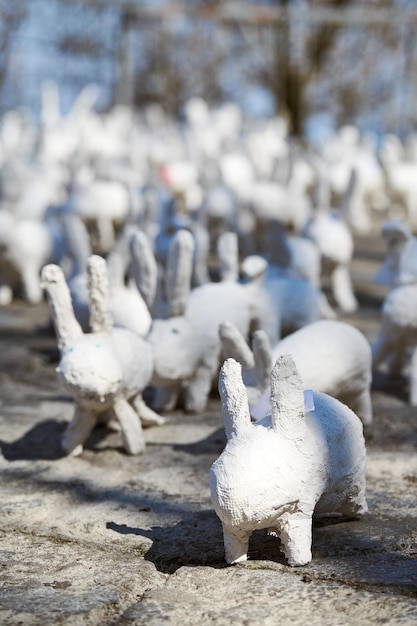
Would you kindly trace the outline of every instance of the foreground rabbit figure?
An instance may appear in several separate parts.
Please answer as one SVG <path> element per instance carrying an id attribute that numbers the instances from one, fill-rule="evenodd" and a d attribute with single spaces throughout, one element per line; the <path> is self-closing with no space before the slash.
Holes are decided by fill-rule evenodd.
<path id="1" fill-rule="evenodd" d="M 63 383 L 75 401 L 74 416 L 63 434 L 62 446 L 65 453 L 74 455 L 82 452 L 82 446 L 97 423 L 118 420 L 122 434 L 125 449 L 128 454 L 138 454 L 144 451 L 145 442 L 142 430 L 142 422 L 147 425 L 163 423 L 163 419 L 145 405 L 141 393 L 150 382 L 153 371 L 153 353 L 150 345 L 131 331 L 123 328 L 113 328 L 109 305 L 108 282 L 106 263 L 100 256 L 92 255 L 87 263 L 87 277 L 90 305 L 90 325 L 93 332 L 84 334 L 73 312 L 69 290 L 62 269 L 55 265 L 46 265 L 42 271 L 42 286 L 46 290 L 61 356 L 57 371 Z"/>
<path id="2" fill-rule="evenodd" d="M 233 359 L 226 360 L 220 373 L 219 384 L 227 443 L 225 449 L 210 469 L 210 483 L 213 505 L 222 522 L 226 561 L 231 564 L 246 560 L 250 536 L 254 530 L 265 528 L 279 535 L 290 566 L 301 566 L 311 561 L 312 525 L 313 514 L 339 513 L 349 517 L 359 517 L 367 511 L 365 492 L 365 468 L 366 454 L 361 421 L 350 409 L 335 399 L 323 393 L 313 392 L 314 409 L 309 412 L 305 410 L 303 384 L 291 356 L 283 355 L 277 361 L 271 373 L 271 414 L 255 424 L 251 423 L 248 401 L 241 374 L 241 366 Z"/>

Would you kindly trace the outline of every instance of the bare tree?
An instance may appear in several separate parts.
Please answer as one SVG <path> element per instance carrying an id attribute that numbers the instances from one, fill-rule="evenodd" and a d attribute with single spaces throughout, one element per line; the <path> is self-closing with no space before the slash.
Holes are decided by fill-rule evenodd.
<path id="1" fill-rule="evenodd" d="M 334 44 L 341 27 L 337 24 L 325 23 L 317 26 L 315 30 L 305 34 L 303 56 L 303 60 L 297 59 L 292 50 L 290 8 L 291 0 L 282 0 L 282 5 L 287 9 L 289 18 L 283 21 L 276 27 L 275 48 L 275 57 L 274 61 L 275 71 L 272 87 L 278 111 L 288 117 L 292 133 L 297 136 L 302 136 L 307 104 L 306 93 L 308 85 L 317 72 L 321 70 Z M 327 5 L 334 8 L 345 7 L 353 4 L 352 0 L 330 0 L 321 3 L 312 1 L 309 6 L 313 8 L 315 4 Z"/>
<path id="2" fill-rule="evenodd" d="M 6 81 L 13 41 L 17 31 L 22 23 L 27 14 L 26 4 L 20 1 L 0 0 L 0 94 Z"/>

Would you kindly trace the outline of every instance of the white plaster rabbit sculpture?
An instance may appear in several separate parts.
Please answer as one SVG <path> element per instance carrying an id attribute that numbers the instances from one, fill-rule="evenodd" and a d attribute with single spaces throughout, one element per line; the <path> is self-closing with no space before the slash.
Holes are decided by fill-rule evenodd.
<path id="1" fill-rule="evenodd" d="M 8 210 L 0 209 L 0 305 L 8 305 L 12 300 L 14 295 L 21 290 L 23 299 L 32 304 L 38 304 L 42 299 L 42 291 L 40 287 L 40 277 L 41 269 L 46 263 L 59 260 L 64 245 L 62 232 L 43 221 L 35 219 L 20 218 Z"/>
<path id="2" fill-rule="evenodd" d="M 151 380 L 153 369 L 153 352 L 149 344 L 128 329 L 114 328 L 109 309 L 108 281 L 105 259 L 93 254 L 89 259 L 87 269 L 90 304 L 90 323 L 92 332 L 84 334 L 74 315 L 69 291 L 61 268 L 51 264 L 42 269 L 42 287 L 46 290 L 60 353 L 60 362 L 57 370 L 60 378 L 75 401 L 75 413 L 62 438 L 62 448 L 68 454 L 79 454 L 86 440 L 97 423 L 101 421 L 107 422 L 115 417 L 120 424 L 126 452 L 131 455 L 143 452 L 145 445 L 141 420 L 148 425 L 164 423 L 162 419 L 146 406 L 141 395 Z"/>
<path id="3" fill-rule="evenodd" d="M 320 306 L 323 317 L 330 319 L 334 319 L 338 316 L 330 305 L 325 294 L 321 289 L 321 252 L 317 244 L 312 240 L 305 237 L 294 235 L 290 235 L 281 220 L 273 219 L 268 222 L 266 229 L 263 248 L 270 267 L 280 268 L 290 276 L 302 278 L 308 281 L 319 290 Z"/>
<path id="4" fill-rule="evenodd" d="M 408 225 L 400 220 L 387 220 L 382 227 L 382 234 L 387 246 L 387 256 L 374 278 L 376 282 L 393 287 L 385 298 L 382 308 L 381 325 L 377 336 L 372 344 L 373 367 L 376 371 L 384 362 L 388 362 L 388 373 L 393 376 L 402 375 L 408 368 L 409 388 L 409 401 L 412 406 L 417 406 L 417 318 L 416 314 L 417 300 L 417 241 Z"/>
<path id="5" fill-rule="evenodd" d="M 224 357 L 233 357 L 242 364 L 244 381 L 247 388 L 252 417 L 258 419 L 270 410 L 270 399 L 269 376 L 272 365 L 282 354 L 291 354 L 305 386 L 314 390 L 329 394 L 344 403 L 356 413 L 364 425 L 369 425 L 372 421 L 371 385 L 372 381 L 372 360 L 371 347 L 365 336 L 352 325 L 341 321 L 329 320 L 319 320 L 303 327 L 278 342 L 272 350 L 263 330 L 255 331 L 253 338 L 253 352 L 248 346 L 245 339 L 230 322 L 222 324 L 219 330 L 223 348 Z"/>
<path id="6" fill-rule="evenodd" d="M 384 362 L 387 362 L 390 376 L 403 375 L 403 369 L 408 365 L 409 391 L 409 403 L 413 406 L 417 406 L 417 283 L 398 286 L 391 290 L 385 299 L 382 308 L 382 314 L 381 325 L 377 336 L 372 344 L 372 353 L 373 367 L 376 371 Z"/>
<path id="7" fill-rule="evenodd" d="M 402 140 L 396 135 L 392 133 L 388 133 L 384 136 L 380 152 L 380 158 L 384 171 L 386 180 L 387 190 L 391 203 L 399 205 L 403 210 L 405 219 L 414 233 L 417 233 L 417 216 L 416 212 L 417 200 L 417 182 L 415 174 L 416 163 L 408 158 Z"/>
<path id="8" fill-rule="evenodd" d="M 79 215 L 85 223 L 90 233 L 92 250 L 101 254 L 106 254 L 112 250 L 116 241 L 116 232 L 124 223 L 128 217 L 131 199 L 126 185 L 116 180 L 101 180 L 96 178 L 93 172 L 86 169 L 79 172 L 70 192 L 68 202 L 68 209 Z"/>
<path id="9" fill-rule="evenodd" d="M 357 311 L 358 303 L 353 289 L 350 271 L 350 265 L 354 251 L 354 242 L 352 232 L 348 222 L 348 215 L 352 197 L 356 184 L 357 177 L 355 171 L 350 171 L 350 178 L 339 202 L 338 210 L 331 208 L 331 190 L 329 185 L 328 174 L 320 161 L 312 159 L 317 171 L 317 184 L 315 190 L 315 208 L 311 217 L 304 226 L 302 234 L 316 243 L 321 253 L 321 260 L 322 276 L 329 278 L 334 298 L 341 311 L 348 314 Z"/>
<path id="10" fill-rule="evenodd" d="M 184 229 L 175 234 L 169 251 L 165 282 L 167 304 L 164 318 L 155 318 L 147 339 L 154 351 L 154 373 L 152 381 L 157 390 L 155 404 L 157 408 L 171 409 L 176 406 L 180 391 L 184 390 L 184 403 L 186 410 L 199 412 L 205 408 L 213 382 L 219 372 L 221 347 L 218 330 L 220 322 L 230 319 L 245 337 L 248 333 L 250 322 L 250 308 L 245 287 L 229 279 L 235 275 L 232 268 L 236 253 L 233 245 L 224 245 L 224 238 L 235 240 L 235 233 L 224 233 L 219 246 L 225 256 L 232 255 L 229 263 L 224 262 L 224 269 L 227 279 L 216 283 L 207 283 L 194 289 L 190 289 L 194 243 L 193 235 Z M 147 239 L 142 234 L 136 236 L 132 243 L 132 254 L 136 257 L 137 283 L 151 311 L 156 282 L 154 264 L 145 262 L 152 257 Z M 142 286 L 144 281 L 147 285 L 144 291 Z M 147 277 L 143 282 L 141 275 Z"/>
<path id="11" fill-rule="evenodd" d="M 374 277 L 375 282 L 392 287 L 401 285 L 410 284 L 417 282 L 417 238 L 413 236 L 411 229 L 404 221 L 396 219 L 389 219 L 384 222 L 381 229 L 381 235 L 386 245 L 387 253 L 384 261 Z"/>
<path id="12" fill-rule="evenodd" d="M 328 315 L 328 307 L 323 306 L 322 292 L 309 281 L 279 267 L 270 265 L 264 258 L 258 255 L 250 255 L 244 259 L 241 265 L 241 271 L 245 279 L 249 279 L 249 283 L 244 284 L 251 307 L 251 317 L 255 324 L 266 331 L 272 344 L 276 343 L 281 337 Z"/>
<path id="13" fill-rule="evenodd" d="M 222 523 L 226 560 L 230 565 L 247 560 L 249 539 L 254 530 L 268 528 L 271 534 L 277 533 L 290 566 L 300 566 L 312 561 L 312 519 L 314 514 L 341 514 L 352 518 L 361 516 L 368 510 L 365 495 L 365 470 L 366 454 L 361 422 L 350 409 L 335 399 L 323 393 L 313 392 L 314 410 L 306 412 L 304 403 L 303 382 L 290 355 L 282 355 L 271 372 L 271 414 L 255 424 L 251 423 L 248 401 L 241 375 L 241 366 L 233 359 L 227 359 L 218 378 L 227 443 L 223 452 L 210 469 L 210 484 L 213 506 Z"/>
<path id="14" fill-rule="evenodd" d="M 354 313 L 359 306 L 353 290 L 349 267 L 353 256 L 354 248 L 354 242 L 350 229 L 339 212 L 320 207 L 315 213 L 304 229 L 304 235 L 314 241 L 318 246 L 321 252 L 323 274 L 330 276 L 331 284 L 334 297 L 341 310 L 345 313 Z"/>

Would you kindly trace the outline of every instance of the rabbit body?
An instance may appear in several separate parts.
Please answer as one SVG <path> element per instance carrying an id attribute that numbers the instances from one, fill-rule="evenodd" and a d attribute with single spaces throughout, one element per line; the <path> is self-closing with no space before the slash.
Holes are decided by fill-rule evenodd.
<path id="1" fill-rule="evenodd" d="M 0 304 L 9 304 L 13 297 L 13 291 L 17 288 L 21 288 L 23 297 L 28 303 L 37 304 L 42 300 L 42 291 L 39 284 L 41 269 L 44 264 L 53 260 L 59 255 L 58 251 L 63 245 L 62 237 L 58 230 L 51 227 L 45 222 L 36 219 L 20 218 L 10 213 L 6 210 L 0 209 L 0 283 L 9 294 L 8 298 Z"/>
<path id="2" fill-rule="evenodd" d="M 185 410 L 196 411 L 204 410 L 214 379 L 218 372 L 221 347 L 218 331 L 220 322 L 231 319 L 245 337 L 248 333 L 250 322 L 250 309 L 245 288 L 241 285 L 229 282 L 209 283 L 191 290 L 184 314 L 166 319 L 155 319 L 147 339 L 154 349 L 154 369 L 153 384 L 171 392 L 171 398 L 168 402 L 174 403 L 180 388 L 185 386 Z"/>
<path id="3" fill-rule="evenodd" d="M 291 354 L 306 387 L 324 392 L 346 404 L 359 416 L 364 424 L 369 424 L 372 420 L 372 405 L 370 393 L 372 378 L 372 357 L 370 344 L 364 335 L 357 329 L 348 323 L 332 320 L 319 320 L 300 329 L 281 340 L 272 351 L 272 363 L 276 362 L 277 358 L 283 354 Z"/>
<path id="4" fill-rule="evenodd" d="M 313 514 L 338 513 L 351 517 L 363 515 L 367 510 L 365 495 L 365 447 L 361 422 L 349 408 L 330 396 L 319 392 L 313 392 L 314 410 L 305 414 L 302 382 L 291 358 L 287 355 L 277 362 L 271 375 L 273 403 L 271 414 L 255 424 L 250 421 L 246 393 L 242 383 L 239 364 L 231 358 L 224 363 L 219 382 L 227 439 L 227 444 L 222 454 L 213 464 L 210 471 L 210 485 L 214 509 L 222 522 L 226 561 L 231 564 L 246 560 L 250 536 L 254 530 L 266 528 L 280 536 L 284 552 L 291 566 L 303 565 L 311 561 L 312 523 Z M 281 390 L 277 390 L 277 371 L 282 369 Z"/>
<path id="5" fill-rule="evenodd" d="M 397 286 L 385 298 L 382 309 L 382 319 L 379 332 L 372 345 L 372 356 L 374 369 L 378 368 L 384 361 L 389 360 L 389 370 L 391 375 L 401 375 L 407 359 L 407 353 L 411 352 L 411 360 L 408 373 L 410 385 L 409 403 L 413 406 L 417 406 L 417 318 L 415 313 L 417 305 L 417 284 L 412 284 Z"/>
<path id="6" fill-rule="evenodd" d="M 372 360 L 371 347 L 365 336 L 357 329 L 348 323 L 332 320 L 319 320 L 303 327 L 278 342 L 272 350 L 266 332 L 259 330 L 254 332 L 251 350 L 242 335 L 228 322 L 221 325 L 219 332 L 225 357 L 232 357 L 242 364 L 244 382 L 248 395 L 252 418 L 261 419 L 270 409 L 270 395 L 269 378 L 273 363 L 283 354 L 291 354 L 306 388 L 326 393 L 346 404 L 358 415 L 365 426 L 372 422 L 372 404 L 370 391 L 372 380 Z"/>

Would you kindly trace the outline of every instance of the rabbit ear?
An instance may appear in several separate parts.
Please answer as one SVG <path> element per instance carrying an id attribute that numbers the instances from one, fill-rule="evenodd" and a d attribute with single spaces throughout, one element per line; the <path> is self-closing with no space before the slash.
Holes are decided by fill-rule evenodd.
<path id="1" fill-rule="evenodd" d="M 239 265 L 238 242 L 237 234 L 233 232 L 224 232 L 219 237 L 217 245 L 217 251 L 220 264 L 220 276 L 222 281 L 226 281 L 237 282 L 239 275 Z"/>
<path id="2" fill-rule="evenodd" d="M 250 369 L 254 367 L 255 363 L 254 356 L 244 337 L 232 322 L 222 322 L 219 327 L 219 333 L 225 358 L 232 358 L 241 363 L 243 369 Z M 270 374 L 270 369 L 268 375 Z"/>
<path id="3" fill-rule="evenodd" d="M 224 363 L 221 369 L 219 377 L 219 390 L 222 408 L 222 416 L 225 428 L 227 439 L 234 435 L 241 433 L 251 426 L 251 421 L 247 394 L 242 380 L 241 369 L 241 365 L 233 359 L 229 357 Z"/>
<path id="4" fill-rule="evenodd" d="M 114 249 L 107 255 L 106 263 L 107 267 L 107 271 L 109 286 L 110 292 L 113 286 L 115 288 L 125 286 L 125 267 L 123 258 L 121 254 Z"/>
<path id="5" fill-rule="evenodd" d="M 341 216 L 347 220 L 353 197 L 358 185 L 358 176 L 356 168 L 352 168 L 350 175 L 348 184 L 346 189 L 341 198 L 339 205 L 339 211 Z"/>
<path id="6" fill-rule="evenodd" d="M 157 263 L 148 236 L 140 230 L 136 230 L 132 235 L 130 241 L 130 250 L 132 261 L 132 273 L 137 287 L 150 310 L 153 308 L 157 289 L 158 276 Z"/>
<path id="7" fill-rule="evenodd" d="M 184 314 L 191 286 L 191 281 L 193 264 L 194 244 L 194 239 L 192 234 L 184 229 L 180 229 L 174 236 L 169 249 L 166 273 L 165 287 L 168 304 L 168 317 L 180 316 Z"/>
<path id="8" fill-rule="evenodd" d="M 252 344 L 255 366 L 256 376 L 259 388 L 263 390 L 267 388 L 269 384 L 272 362 L 272 354 L 270 341 L 266 332 L 262 330 L 258 330 L 254 332 Z"/>
<path id="9" fill-rule="evenodd" d="M 107 268 L 105 259 L 98 255 L 91 255 L 88 260 L 87 265 L 87 285 L 89 297 L 90 309 L 90 326 L 93 333 L 100 332 L 111 333 L 113 326 L 113 322 L 110 310 L 109 286 Z"/>
<path id="10" fill-rule="evenodd" d="M 90 238 L 86 227 L 80 216 L 72 211 L 69 211 L 64 214 L 62 218 L 68 252 L 74 263 L 74 273 L 84 273 L 88 257 L 91 255 L 91 251 Z"/>
<path id="11" fill-rule="evenodd" d="M 271 401 L 272 413 L 271 417 L 272 427 L 275 431 L 281 433 L 286 439 L 297 439 L 301 437 L 304 429 L 305 421 L 305 415 L 303 383 L 291 355 L 287 354 L 279 357 L 274 366 L 270 377 L 271 383 Z"/>
<path id="12" fill-rule="evenodd" d="M 68 349 L 75 339 L 81 336 L 83 332 L 80 325 L 76 319 L 74 313 L 69 289 L 67 285 L 63 271 L 58 265 L 50 264 L 43 267 L 41 274 L 41 287 L 46 290 L 52 321 L 54 326 L 57 339 L 58 348 L 62 352 Z"/>
<path id="13" fill-rule="evenodd" d="M 288 235 L 284 225 L 279 219 L 272 219 L 267 222 L 267 227 L 265 231 L 264 242 L 264 246 L 269 263 L 284 268 L 289 268 L 291 261 L 291 251 L 288 239 Z"/>

